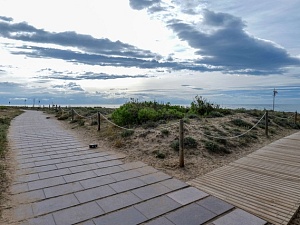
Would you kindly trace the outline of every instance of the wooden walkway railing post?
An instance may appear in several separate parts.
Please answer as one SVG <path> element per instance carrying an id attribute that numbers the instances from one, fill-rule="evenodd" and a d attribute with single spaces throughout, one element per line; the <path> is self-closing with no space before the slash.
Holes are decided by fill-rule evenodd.
<path id="1" fill-rule="evenodd" d="M 266 110 L 265 117 L 265 133 L 268 138 L 268 118 L 269 120 L 268 115 L 268 110 Z"/>
<path id="2" fill-rule="evenodd" d="M 184 134 L 183 121 L 181 118 L 179 125 L 179 165 L 180 167 L 184 167 Z"/>
<path id="3" fill-rule="evenodd" d="M 99 111 L 97 115 L 97 119 L 98 129 L 96 130 L 100 131 L 100 112 Z"/>
<path id="4" fill-rule="evenodd" d="M 73 122 L 74 118 L 74 109 L 72 109 L 71 112 L 71 119 Z"/>

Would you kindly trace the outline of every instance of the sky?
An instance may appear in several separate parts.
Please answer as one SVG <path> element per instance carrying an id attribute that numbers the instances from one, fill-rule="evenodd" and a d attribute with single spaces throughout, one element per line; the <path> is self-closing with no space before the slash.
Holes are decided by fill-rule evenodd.
<path id="1" fill-rule="evenodd" d="M 87 0 L 0 0 L 0 105 L 47 104 L 69 105 L 88 104 L 94 105 L 109 104 L 115 105 L 122 104 L 133 98 L 142 101 L 154 101 L 176 104 L 190 104 L 196 95 L 202 96 L 211 102 L 219 105 L 232 104 L 272 104 L 274 87 L 277 91 L 276 104 L 300 104 L 300 0 L 249 0 L 245 1 L 235 0 L 111 0 L 107 1 Z"/>

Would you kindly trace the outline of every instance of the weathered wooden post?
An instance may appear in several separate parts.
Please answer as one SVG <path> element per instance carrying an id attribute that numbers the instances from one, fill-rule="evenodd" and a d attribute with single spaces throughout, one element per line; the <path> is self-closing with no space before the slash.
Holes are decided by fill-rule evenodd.
<path id="1" fill-rule="evenodd" d="M 98 112 L 97 117 L 98 131 L 100 131 L 100 112 Z"/>
<path id="2" fill-rule="evenodd" d="M 184 167 L 184 132 L 183 121 L 181 118 L 179 125 L 179 165 L 180 167 Z"/>
<path id="3" fill-rule="evenodd" d="M 73 122 L 74 118 L 74 109 L 72 109 L 71 112 L 71 119 Z"/>
<path id="4" fill-rule="evenodd" d="M 269 120 L 268 116 L 269 118 L 268 114 L 268 110 L 266 110 L 265 119 L 265 133 L 268 138 L 268 121 Z"/>

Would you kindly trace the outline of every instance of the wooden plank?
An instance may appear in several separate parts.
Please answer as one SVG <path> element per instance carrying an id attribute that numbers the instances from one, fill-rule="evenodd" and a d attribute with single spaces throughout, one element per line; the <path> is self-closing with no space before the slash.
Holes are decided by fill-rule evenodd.
<path id="1" fill-rule="evenodd" d="M 282 193 L 282 191 L 286 190 L 283 185 L 279 188 L 275 186 L 268 186 L 268 183 L 254 183 L 254 181 L 233 179 L 223 179 L 222 181 L 222 176 L 218 177 L 216 176 L 212 176 L 214 177 L 202 177 L 202 179 L 195 179 L 195 181 L 211 183 L 215 181 L 219 182 L 221 186 L 225 184 L 230 184 L 230 183 L 238 187 L 242 190 L 250 189 L 251 193 L 253 189 L 257 195 L 259 193 L 264 193 L 261 195 L 267 196 L 270 198 L 273 196 L 284 199 L 286 201 L 295 202 L 296 199 L 300 200 L 300 196 L 296 197 L 294 193 L 292 193 L 292 190 L 287 190 L 287 192 L 283 198 Z M 295 187 L 294 191 L 295 193 L 299 187 L 300 189 L 300 186 L 296 188 Z M 265 188 L 270 187 L 267 189 Z"/>
<path id="2" fill-rule="evenodd" d="M 233 162 L 226 166 L 217 169 L 205 175 L 188 182 L 190 184 L 208 193 L 217 197 L 268 221 L 276 225 L 287 225 L 297 210 L 300 204 L 300 132 L 276 141 L 247 156 Z"/>

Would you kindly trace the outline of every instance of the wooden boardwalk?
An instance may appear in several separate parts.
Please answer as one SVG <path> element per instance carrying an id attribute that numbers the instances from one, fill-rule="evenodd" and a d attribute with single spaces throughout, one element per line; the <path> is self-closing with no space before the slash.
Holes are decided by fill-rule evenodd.
<path id="1" fill-rule="evenodd" d="M 259 217 L 276 225 L 287 225 L 297 210 L 300 204 L 300 132 L 294 134 L 274 142 L 262 148 L 257 151 L 230 164 L 213 171 L 203 176 L 196 178 L 188 183 L 212 195 L 222 199 Z"/>

